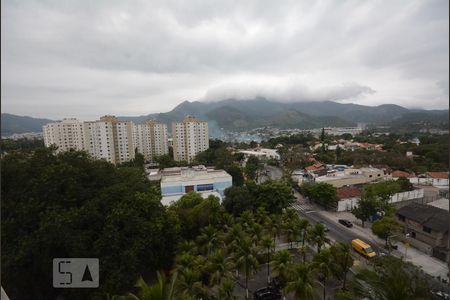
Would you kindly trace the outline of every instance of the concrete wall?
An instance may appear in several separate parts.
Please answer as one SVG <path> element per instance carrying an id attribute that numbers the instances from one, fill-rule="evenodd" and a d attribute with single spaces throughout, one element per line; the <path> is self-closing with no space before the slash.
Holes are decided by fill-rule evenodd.
<path id="1" fill-rule="evenodd" d="M 424 189 L 416 189 L 416 190 L 399 193 L 394 194 L 390 199 L 389 203 L 396 204 L 396 206 L 401 206 L 414 202 L 420 201 L 424 196 Z M 348 198 L 346 199 L 342 199 L 338 201 L 337 211 L 349 211 L 358 204 L 360 198 Z"/>
<path id="2" fill-rule="evenodd" d="M 424 197 L 424 189 L 418 189 L 414 190 L 400 193 L 397 193 L 392 196 L 389 202 L 390 203 L 402 202 L 403 201 L 415 199 L 420 199 Z"/>
<path id="3" fill-rule="evenodd" d="M 338 204 L 337 211 L 349 211 L 357 205 L 359 201 L 359 198 L 345 198 L 347 199 L 342 199 L 338 201 Z"/>
<path id="4" fill-rule="evenodd" d="M 449 186 L 449 179 L 431 178 L 425 178 L 411 177 L 413 178 L 409 178 L 409 181 L 414 184 L 432 185 L 435 186 Z"/>

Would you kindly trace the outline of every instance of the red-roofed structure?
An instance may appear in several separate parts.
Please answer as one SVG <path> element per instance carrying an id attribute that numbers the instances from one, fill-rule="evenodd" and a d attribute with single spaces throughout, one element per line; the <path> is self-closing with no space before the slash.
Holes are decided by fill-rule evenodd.
<path id="1" fill-rule="evenodd" d="M 448 172 L 427 172 L 426 175 L 431 178 L 440 179 L 448 179 L 449 177 Z"/>
<path id="2" fill-rule="evenodd" d="M 394 178 L 404 177 L 409 178 L 415 177 L 415 174 L 413 173 L 409 173 L 404 171 L 396 170 L 397 171 L 393 171 L 391 175 Z"/>
<path id="3" fill-rule="evenodd" d="M 342 187 L 337 189 L 337 195 L 339 199 L 358 198 L 360 198 L 362 193 L 362 190 L 358 188 L 354 187 Z"/>

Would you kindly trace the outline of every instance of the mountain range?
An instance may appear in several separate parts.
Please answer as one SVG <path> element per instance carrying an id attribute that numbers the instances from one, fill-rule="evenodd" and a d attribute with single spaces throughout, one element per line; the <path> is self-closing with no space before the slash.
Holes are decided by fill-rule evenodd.
<path id="1" fill-rule="evenodd" d="M 344 104 L 331 101 L 317 102 L 294 102 L 286 103 L 260 98 L 244 100 L 229 99 L 215 102 L 184 101 L 168 112 L 138 116 L 119 116 L 119 119 L 140 123 L 148 119 L 156 119 L 169 125 L 174 121 L 182 120 L 186 115 L 192 115 L 202 120 L 208 121 L 213 136 L 215 131 L 240 131 L 267 126 L 277 127 L 282 129 L 291 128 L 308 129 L 329 126 L 333 127 L 354 126 L 359 122 L 377 125 L 404 124 L 413 120 L 417 122 L 422 121 L 437 125 L 448 124 L 448 110 L 430 110 L 408 109 L 398 105 L 390 104 L 385 104 L 377 106 L 367 106 L 355 104 Z M 34 131 L 41 131 L 42 125 L 52 121 L 47 119 L 37 119 L 29 117 L 22 117 L 9 114 L 2 114 L 2 135 Z"/>

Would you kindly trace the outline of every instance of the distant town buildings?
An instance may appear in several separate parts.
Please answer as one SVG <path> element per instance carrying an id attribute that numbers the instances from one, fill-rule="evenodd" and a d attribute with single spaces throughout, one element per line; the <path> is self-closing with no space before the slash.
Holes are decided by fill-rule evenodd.
<path id="1" fill-rule="evenodd" d="M 257 148 L 259 149 L 251 150 L 239 150 L 238 153 L 240 153 L 244 154 L 245 157 L 254 156 L 265 159 L 271 159 L 280 160 L 280 156 L 277 150 L 275 149 L 261 148 Z"/>
<path id="2" fill-rule="evenodd" d="M 232 176 L 223 170 L 216 170 L 212 168 L 207 168 L 201 164 L 199 166 L 166 168 L 161 171 L 160 181 L 162 198 L 161 202 L 163 205 L 167 205 L 180 199 L 183 195 L 192 191 L 200 193 L 205 199 L 210 195 L 216 196 L 222 200 L 224 196 L 225 189 L 232 186 Z M 148 176 L 154 176 L 157 174 L 151 174 Z"/>
<path id="3" fill-rule="evenodd" d="M 173 154 L 175 161 L 186 161 L 190 164 L 197 154 L 208 149 L 209 148 L 209 144 L 208 123 L 199 120 L 191 116 L 186 116 L 182 122 L 172 122 Z"/>

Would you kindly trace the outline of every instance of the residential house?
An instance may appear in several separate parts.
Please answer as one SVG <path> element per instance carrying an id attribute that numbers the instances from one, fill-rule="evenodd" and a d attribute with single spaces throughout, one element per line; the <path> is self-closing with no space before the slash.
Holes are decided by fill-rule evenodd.
<path id="1" fill-rule="evenodd" d="M 449 230 L 449 216 L 448 211 L 429 205 L 414 203 L 398 208 L 396 215 L 398 219 L 404 227 L 404 233 L 409 235 L 407 236 L 406 241 L 416 248 L 433 256 L 445 261 L 449 260 L 448 234 Z"/>

